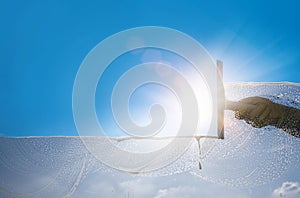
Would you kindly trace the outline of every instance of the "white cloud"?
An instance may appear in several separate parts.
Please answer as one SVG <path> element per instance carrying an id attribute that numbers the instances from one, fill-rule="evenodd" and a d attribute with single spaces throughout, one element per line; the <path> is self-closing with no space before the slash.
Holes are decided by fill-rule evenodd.
<path id="1" fill-rule="evenodd" d="M 273 197 L 278 197 L 295 198 L 299 198 L 300 196 L 300 183 L 296 182 L 284 182 L 281 187 L 278 188 L 273 191 Z"/>
<path id="2" fill-rule="evenodd" d="M 156 194 L 155 198 L 186 198 L 197 197 L 201 197 L 226 198 L 249 198 L 249 196 L 247 193 L 232 189 L 223 188 L 223 187 L 216 185 L 199 185 L 191 183 L 188 185 L 182 185 L 180 186 L 161 189 Z"/>
<path id="3" fill-rule="evenodd" d="M 136 196 L 134 197 L 147 197 L 155 192 L 156 188 L 155 184 L 149 182 L 145 182 L 145 180 L 144 180 L 140 178 L 136 179 L 130 180 L 123 182 L 122 183 L 121 181 L 120 186 L 123 192 L 128 192 L 134 195 Z"/>
<path id="4" fill-rule="evenodd" d="M 129 196 L 129 197 L 156 198 L 186 198 L 195 197 L 218 198 L 249 198 L 250 196 L 247 192 L 236 189 L 232 189 L 215 184 L 205 182 L 188 174 L 180 174 L 161 177 L 149 177 L 135 176 L 120 172 L 108 173 L 96 172 L 88 175 L 78 187 L 76 191 L 72 197 L 81 197 L 98 198 L 101 194 L 101 197 L 107 198 L 111 197 L 122 198 Z"/>
<path id="5" fill-rule="evenodd" d="M 193 195 L 197 196 L 196 192 L 198 191 L 193 187 L 181 186 L 177 186 L 179 187 L 172 187 L 167 189 L 163 189 L 159 190 L 155 198 L 165 198 L 170 197 L 174 198 L 179 197 L 177 198 L 191 197 Z"/>

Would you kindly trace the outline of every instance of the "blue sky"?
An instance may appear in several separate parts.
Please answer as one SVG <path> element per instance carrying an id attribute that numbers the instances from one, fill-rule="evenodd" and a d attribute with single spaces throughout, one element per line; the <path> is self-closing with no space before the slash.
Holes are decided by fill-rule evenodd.
<path id="1" fill-rule="evenodd" d="M 83 59 L 94 46 L 107 37 L 122 30 L 134 27 L 152 25 L 170 27 L 186 33 L 198 40 L 210 53 L 214 59 L 221 59 L 224 63 L 224 81 L 286 81 L 299 82 L 300 49 L 300 15 L 297 9 L 300 5 L 295 1 L 238 1 L 206 1 L 185 1 L 181 3 L 170 1 L 29 1 L 3 1 L 0 10 L 1 29 L 0 34 L 0 55 L 1 59 L 0 72 L 0 89 L 1 93 L 0 102 L 0 134 L 13 136 L 26 135 L 77 135 L 72 116 L 72 89 L 76 73 Z"/>

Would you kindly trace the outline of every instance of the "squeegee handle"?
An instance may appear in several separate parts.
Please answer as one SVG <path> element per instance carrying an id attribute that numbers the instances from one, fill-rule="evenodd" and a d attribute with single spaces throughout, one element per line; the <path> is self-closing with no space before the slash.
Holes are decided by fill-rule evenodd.
<path id="1" fill-rule="evenodd" d="M 237 111 L 243 106 L 247 106 L 247 109 L 253 110 L 254 109 L 258 106 L 255 105 L 246 103 L 234 101 L 230 101 L 226 100 L 225 105 L 225 110 L 228 110 Z"/>

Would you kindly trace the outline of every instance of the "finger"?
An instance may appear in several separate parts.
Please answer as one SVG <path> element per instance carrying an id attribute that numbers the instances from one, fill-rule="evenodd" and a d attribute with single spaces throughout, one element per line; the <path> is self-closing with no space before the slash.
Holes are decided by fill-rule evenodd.
<path id="1" fill-rule="evenodd" d="M 256 121 L 252 123 L 252 126 L 256 128 L 262 128 L 264 125 L 261 123 Z"/>
<path id="2" fill-rule="evenodd" d="M 248 112 L 248 108 L 247 105 L 243 105 L 239 107 L 238 111 L 241 116 L 245 117 L 246 116 Z"/>
<path id="3" fill-rule="evenodd" d="M 245 104 L 238 106 L 238 110 L 236 111 L 235 116 L 237 119 L 246 119 L 244 118 L 248 117 L 248 113 L 250 110 L 249 106 L 248 108 L 249 105 Z"/>
<path id="4" fill-rule="evenodd" d="M 257 121 L 256 119 L 252 120 L 246 118 L 245 120 L 247 124 L 249 124 L 254 127 L 257 128 L 261 128 L 262 126 L 262 124 L 258 122 Z"/>
<path id="5" fill-rule="evenodd" d="M 281 117 L 284 113 L 284 109 L 281 105 L 275 104 L 272 106 L 272 110 L 269 116 L 271 119 L 277 119 Z"/>
<path id="6" fill-rule="evenodd" d="M 267 106 L 261 105 L 257 105 L 257 107 L 251 111 L 249 113 L 249 119 L 253 119 L 252 120 L 257 117 L 258 117 L 265 111 L 266 107 Z"/>
<path id="7" fill-rule="evenodd" d="M 258 117 L 259 122 L 264 122 L 267 118 L 268 120 L 269 113 L 270 115 L 270 111 L 267 107 L 266 110 L 261 114 L 262 115 Z"/>
<path id="8" fill-rule="evenodd" d="M 238 119 L 244 119 L 244 117 L 240 115 L 240 114 L 237 110 L 235 113 L 235 118 Z"/>

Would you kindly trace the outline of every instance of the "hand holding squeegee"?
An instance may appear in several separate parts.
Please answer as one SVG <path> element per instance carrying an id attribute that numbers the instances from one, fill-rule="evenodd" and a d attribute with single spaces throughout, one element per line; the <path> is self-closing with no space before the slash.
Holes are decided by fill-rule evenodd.
<path id="1" fill-rule="evenodd" d="M 286 132 L 296 137 L 300 137 L 300 110 L 295 108 L 275 103 L 268 99 L 260 97 L 251 97 L 240 100 L 239 102 L 228 101 L 225 102 L 225 109 L 235 111 L 235 116 L 237 119 L 241 119 L 245 120 L 248 124 L 250 124 L 254 127 L 259 128 L 270 125 L 282 129 Z"/>

